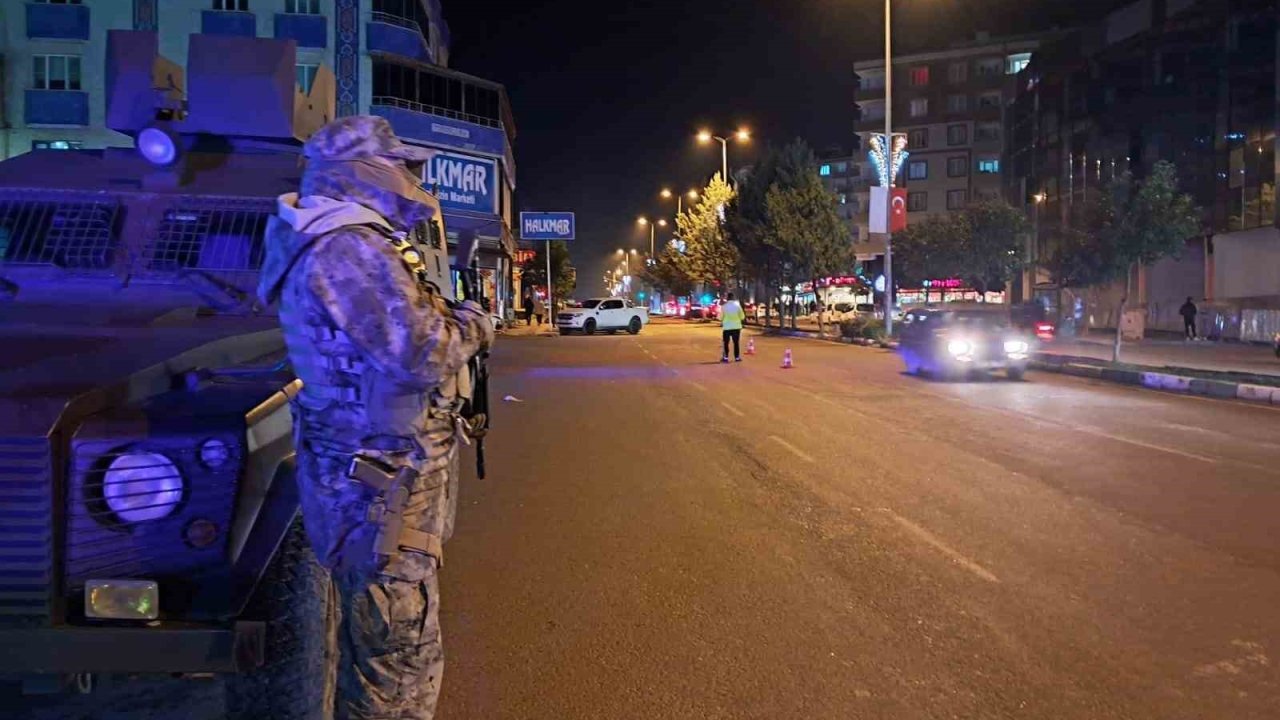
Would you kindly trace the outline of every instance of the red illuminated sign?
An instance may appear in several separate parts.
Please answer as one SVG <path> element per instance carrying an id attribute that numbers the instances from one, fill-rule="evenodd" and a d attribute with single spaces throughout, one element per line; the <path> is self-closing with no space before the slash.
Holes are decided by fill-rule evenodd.
<path id="1" fill-rule="evenodd" d="M 931 279 L 923 281 L 923 287 L 927 288 L 950 289 L 957 289 L 965 287 L 964 282 L 958 278 L 951 278 L 947 279 Z"/>

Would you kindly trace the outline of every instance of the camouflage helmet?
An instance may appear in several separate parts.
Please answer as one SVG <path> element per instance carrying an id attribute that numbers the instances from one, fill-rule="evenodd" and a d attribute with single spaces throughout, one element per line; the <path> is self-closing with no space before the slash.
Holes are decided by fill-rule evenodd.
<path id="1" fill-rule="evenodd" d="M 304 154 L 308 160 L 343 161 L 378 157 L 393 160 L 398 160 L 410 165 L 420 165 L 429 160 L 437 151 L 403 144 L 395 134 L 389 122 L 382 117 L 369 115 L 357 115 L 339 118 L 329 123 L 314 133 L 305 143 Z"/>

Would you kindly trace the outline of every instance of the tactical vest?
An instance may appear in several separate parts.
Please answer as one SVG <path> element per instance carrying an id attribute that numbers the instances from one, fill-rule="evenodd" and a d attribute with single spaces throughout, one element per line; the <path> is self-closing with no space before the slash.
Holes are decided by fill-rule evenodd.
<path id="1" fill-rule="evenodd" d="M 465 364 L 458 375 L 425 392 L 421 387 L 403 385 L 368 366 L 362 353 L 347 334 L 334 326 L 326 313 L 308 298 L 294 297 L 295 302 L 281 304 L 281 323 L 296 375 L 304 384 L 296 401 L 305 414 L 305 422 L 330 440 L 355 447 L 364 445 L 369 437 L 412 438 L 426 435 L 428 423 L 439 429 L 442 424 L 454 425 L 463 400 L 471 395 L 470 373 Z M 375 226 L 358 226 L 389 243 L 397 252 L 405 269 L 421 284 L 423 276 L 422 255 L 404 235 Z"/>

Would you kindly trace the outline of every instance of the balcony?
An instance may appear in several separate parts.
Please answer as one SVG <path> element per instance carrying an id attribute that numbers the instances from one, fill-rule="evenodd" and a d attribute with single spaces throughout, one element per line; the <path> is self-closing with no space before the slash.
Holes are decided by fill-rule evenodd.
<path id="1" fill-rule="evenodd" d="M 416 22 L 384 13 L 374 12 L 372 21 L 366 27 L 366 41 L 368 52 L 381 52 L 410 58 L 422 62 L 434 64 L 435 58 L 421 29 Z"/>
<path id="2" fill-rule="evenodd" d="M 87 126 L 89 121 L 88 102 L 88 92 L 78 90 L 45 90 L 27 89 L 25 95 L 24 121 L 29 125 L 78 126 Z"/>
<path id="3" fill-rule="evenodd" d="M 279 39 L 293 39 L 299 47 L 314 48 L 322 48 L 327 47 L 327 22 L 325 16 L 317 15 L 277 13 L 274 17 L 274 38 Z"/>
<path id="4" fill-rule="evenodd" d="M 86 5 L 26 3 L 26 36 L 32 39 L 47 39 L 88 41 L 90 31 L 90 7 Z"/>
<path id="5" fill-rule="evenodd" d="M 256 28 L 256 17 L 253 13 L 233 11 L 203 10 L 201 16 L 201 33 L 215 35 L 225 35 L 247 37 L 255 37 L 257 33 Z"/>

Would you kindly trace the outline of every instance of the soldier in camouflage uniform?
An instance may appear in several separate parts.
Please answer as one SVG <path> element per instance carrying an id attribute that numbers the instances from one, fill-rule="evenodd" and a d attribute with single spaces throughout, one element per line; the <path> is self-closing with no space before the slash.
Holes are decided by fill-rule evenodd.
<path id="1" fill-rule="evenodd" d="M 441 545 L 451 535 L 457 490 L 458 378 L 469 358 L 493 342 L 493 327 L 481 307 L 473 303 L 449 304 L 420 284 L 402 254 L 404 237 L 434 212 L 425 202 L 418 171 L 430 152 L 401 144 L 383 118 L 363 116 L 338 119 L 309 139 L 304 150 L 307 160 L 299 194 L 282 196 L 267 235 L 267 254 L 259 294 L 264 301 L 277 302 L 291 362 L 303 385 L 294 407 L 298 478 L 304 524 L 318 560 L 332 571 L 337 629 L 336 719 L 427 719 L 433 717 L 443 671 L 437 572 L 442 563 Z M 348 475 L 354 455 L 373 459 L 391 467 L 412 466 L 418 473 L 403 514 L 405 521 L 398 554 L 375 561 L 373 543 L 378 529 L 369 512 L 373 491 Z"/>

